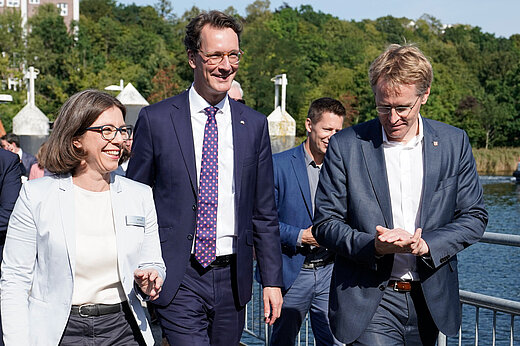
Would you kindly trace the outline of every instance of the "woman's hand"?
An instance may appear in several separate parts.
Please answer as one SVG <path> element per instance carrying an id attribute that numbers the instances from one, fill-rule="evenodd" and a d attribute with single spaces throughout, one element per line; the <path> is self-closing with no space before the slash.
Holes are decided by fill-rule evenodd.
<path id="1" fill-rule="evenodd" d="M 151 301 L 156 300 L 159 296 L 163 282 L 162 278 L 158 274 L 157 270 L 149 268 L 143 269 L 136 269 L 134 272 L 134 279 L 137 284 L 144 294 L 148 295 Z"/>

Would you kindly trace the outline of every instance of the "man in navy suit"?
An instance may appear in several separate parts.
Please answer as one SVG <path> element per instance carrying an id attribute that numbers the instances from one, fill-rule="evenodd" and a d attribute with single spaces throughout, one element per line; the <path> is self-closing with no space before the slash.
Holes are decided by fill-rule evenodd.
<path id="1" fill-rule="evenodd" d="M 427 101 L 433 76 L 431 64 L 421 51 L 413 45 L 392 45 L 372 63 L 369 73 L 374 94 L 378 118 L 344 130 L 332 137 L 325 158 L 316 195 L 316 213 L 313 233 L 319 244 L 335 252 L 336 256 L 332 277 L 329 310 L 332 331 L 337 339 L 347 344 L 358 345 L 435 345 L 439 330 L 448 335 L 457 334 L 461 320 L 457 266 L 457 253 L 480 239 L 486 227 L 488 216 L 484 207 L 482 190 L 468 138 L 464 131 L 448 125 L 422 117 L 419 110 Z"/>
<path id="2" fill-rule="evenodd" d="M 22 164 L 22 175 L 28 178 L 30 171 L 33 164 L 37 163 L 37 159 L 31 154 L 27 152 L 22 150 L 20 146 L 20 140 L 18 136 L 12 133 L 9 133 L 1 138 L 2 147 L 7 150 L 11 151 L 19 156 L 19 159 Z"/>
<path id="3" fill-rule="evenodd" d="M 157 314 L 165 335 L 171 345 L 238 345 L 243 329 L 246 303 L 250 300 L 252 291 L 253 244 L 264 287 L 264 314 L 267 323 L 272 324 L 279 316 L 282 303 L 282 264 L 278 222 L 274 198 L 272 158 L 266 117 L 242 104 L 230 99 L 227 94 L 238 68 L 242 52 L 239 46 L 240 25 L 234 18 L 218 11 L 202 13 L 190 21 L 186 30 L 185 44 L 189 63 L 194 73 L 194 83 L 187 91 L 143 109 L 138 118 L 134 136 L 133 153 L 126 176 L 152 186 L 157 210 L 163 257 L 167 268 L 167 278 L 155 303 Z"/>
<path id="4" fill-rule="evenodd" d="M 14 207 L 16 201 L 18 197 L 21 186 L 21 164 L 18 156 L 6 150 L 0 148 L 0 264 L 3 256 L 3 251 L 9 219 Z M 1 322 L 1 317 L 0 320 L 0 345 L 3 345 Z"/>
<path id="5" fill-rule="evenodd" d="M 275 196 L 278 212 L 282 249 L 284 288 L 283 286 L 284 299 L 281 316 L 274 324 L 271 339 L 271 345 L 294 345 L 303 320 L 309 311 L 313 333 L 317 345 L 328 345 L 339 344 L 334 338 L 330 330 L 327 314 L 330 282 L 334 258 L 334 254 L 318 244 L 311 233 L 315 194 L 324 157 L 331 136 L 341 130 L 346 113 L 345 109 L 340 102 L 331 98 L 320 98 L 311 103 L 305 123 L 307 138 L 301 145 L 273 156 L 275 187 Z"/>

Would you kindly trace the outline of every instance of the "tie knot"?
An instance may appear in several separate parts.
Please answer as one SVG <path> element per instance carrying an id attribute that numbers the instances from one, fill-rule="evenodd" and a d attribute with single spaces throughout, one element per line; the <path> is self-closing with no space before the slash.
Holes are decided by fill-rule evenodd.
<path id="1" fill-rule="evenodd" d="M 204 109 L 205 114 L 209 117 L 214 117 L 216 113 L 218 110 L 218 108 L 213 106 L 209 106 Z"/>

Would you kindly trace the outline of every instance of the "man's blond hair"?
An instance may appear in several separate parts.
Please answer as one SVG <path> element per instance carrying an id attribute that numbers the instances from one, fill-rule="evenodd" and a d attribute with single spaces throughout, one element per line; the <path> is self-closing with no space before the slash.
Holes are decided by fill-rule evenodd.
<path id="1" fill-rule="evenodd" d="M 400 85 L 416 85 L 417 95 L 423 95 L 431 85 L 433 78 L 433 69 L 428 59 L 418 47 L 412 44 L 402 45 L 392 44 L 378 57 L 371 64 L 369 70 L 369 76 L 372 89 L 375 94 L 376 86 L 380 80 L 384 81 L 389 91 L 396 91 Z"/>

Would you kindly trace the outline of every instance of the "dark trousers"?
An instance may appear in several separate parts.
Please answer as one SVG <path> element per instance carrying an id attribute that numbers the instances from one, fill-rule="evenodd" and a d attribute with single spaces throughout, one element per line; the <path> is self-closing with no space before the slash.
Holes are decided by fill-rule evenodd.
<path id="1" fill-rule="evenodd" d="M 125 303 L 123 306 L 123 311 L 105 315 L 93 317 L 82 317 L 78 315 L 70 315 L 63 335 L 59 345 L 64 346 L 141 346 L 146 344 L 129 306 Z"/>
<path id="2" fill-rule="evenodd" d="M 411 292 L 399 292 L 395 291 L 390 287 L 386 288 L 382 300 L 377 309 L 370 323 L 361 336 L 351 345 L 356 346 L 399 346 L 403 345 L 418 346 L 423 345 L 434 346 L 438 336 L 438 330 L 428 310 L 421 287 L 418 285 L 413 288 Z"/>
<path id="3" fill-rule="evenodd" d="M 165 307 L 155 306 L 157 314 L 165 336 L 170 345 L 181 346 L 203 346 L 207 345 L 218 346 L 231 346 L 239 344 L 245 320 L 245 308 L 237 305 L 236 283 L 232 281 L 235 264 L 220 268 L 203 268 L 196 261 L 192 259 L 177 293 L 171 303 Z"/>

